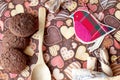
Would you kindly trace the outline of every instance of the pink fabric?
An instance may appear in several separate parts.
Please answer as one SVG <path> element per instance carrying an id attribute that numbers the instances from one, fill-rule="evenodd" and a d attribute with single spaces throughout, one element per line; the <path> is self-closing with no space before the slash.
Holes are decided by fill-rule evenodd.
<path id="1" fill-rule="evenodd" d="M 83 41 L 86 42 L 90 42 L 91 40 L 91 36 L 89 32 L 86 28 L 87 27 L 83 26 L 84 25 L 80 23 L 82 22 L 75 21 L 75 26 L 74 24 L 76 34 L 78 37 L 79 38 Z"/>

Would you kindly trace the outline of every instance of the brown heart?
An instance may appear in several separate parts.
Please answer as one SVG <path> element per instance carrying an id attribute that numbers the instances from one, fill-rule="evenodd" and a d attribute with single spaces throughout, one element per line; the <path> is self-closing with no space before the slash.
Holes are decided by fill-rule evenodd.
<path id="1" fill-rule="evenodd" d="M 62 41 L 62 37 L 57 27 L 55 26 L 49 26 L 47 30 L 47 35 L 45 35 L 44 40 L 45 45 L 46 45 L 50 46 L 58 43 Z"/>

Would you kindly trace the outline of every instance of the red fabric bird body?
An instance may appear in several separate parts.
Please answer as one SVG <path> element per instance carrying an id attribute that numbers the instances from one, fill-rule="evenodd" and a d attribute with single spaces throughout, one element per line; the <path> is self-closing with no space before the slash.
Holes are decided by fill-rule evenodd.
<path id="1" fill-rule="evenodd" d="M 75 12 L 72 14 L 72 16 L 74 25 L 75 33 L 77 37 L 80 41 L 81 42 L 85 44 L 90 44 L 95 42 L 95 44 L 91 47 L 88 48 L 90 52 L 94 51 L 95 49 L 99 48 L 99 47 L 105 36 L 114 31 L 116 29 L 112 27 L 101 23 L 96 19 L 95 18 L 94 16 L 87 11 L 80 10 Z"/>

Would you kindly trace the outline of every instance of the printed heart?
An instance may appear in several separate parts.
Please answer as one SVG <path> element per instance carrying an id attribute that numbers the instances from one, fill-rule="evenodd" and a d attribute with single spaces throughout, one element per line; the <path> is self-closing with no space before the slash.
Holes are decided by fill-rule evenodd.
<path id="1" fill-rule="evenodd" d="M 77 11 L 82 11 L 80 10 L 84 11 L 82 10 L 88 11 L 88 8 L 86 7 L 79 7 L 78 6 Z"/>
<path id="2" fill-rule="evenodd" d="M 110 38 L 105 38 L 103 41 L 102 45 L 106 48 L 111 48 L 109 47 L 113 45 L 113 40 Z"/>
<path id="3" fill-rule="evenodd" d="M 56 56 L 58 53 L 59 48 L 60 50 L 60 46 L 58 45 L 54 45 L 50 47 L 49 46 L 49 51 L 52 56 Z"/>
<path id="4" fill-rule="evenodd" d="M 39 0 L 30 0 L 31 2 L 30 1 L 30 6 L 37 6 L 39 2 Z"/>
<path id="5" fill-rule="evenodd" d="M 24 13 L 24 9 L 22 5 L 21 4 L 17 4 L 19 5 L 16 5 L 14 10 L 11 11 L 11 16 L 14 16 L 21 13 Z"/>
<path id="6" fill-rule="evenodd" d="M 113 54 L 117 54 L 117 50 L 116 52 L 115 47 L 111 47 L 110 49 L 110 53 Z"/>
<path id="7" fill-rule="evenodd" d="M 61 27 L 63 25 L 63 21 L 57 21 L 56 25 L 58 26 L 56 27 Z"/>
<path id="8" fill-rule="evenodd" d="M 64 69 L 64 73 L 69 77 L 69 80 L 72 80 L 72 69 L 81 69 L 81 66 L 80 62 L 76 61 L 74 62 L 73 62 Z"/>
<path id="9" fill-rule="evenodd" d="M 56 17 L 52 14 L 48 14 L 47 16 L 47 20 L 50 21 L 54 19 Z"/>
<path id="10" fill-rule="evenodd" d="M 66 60 L 71 59 L 74 55 L 74 51 L 72 50 L 67 50 L 67 48 L 66 47 L 62 47 L 60 51 L 61 54 L 64 60 Z"/>
<path id="11" fill-rule="evenodd" d="M 98 0 L 90 0 L 90 3 L 93 4 L 97 4 L 98 2 Z"/>
<path id="12" fill-rule="evenodd" d="M 15 74 L 9 73 L 11 79 L 12 78 L 18 77 L 17 76 L 17 74 Z"/>
<path id="13" fill-rule="evenodd" d="M 14 7 L 13 3 L 11 1 L 8 5 L 8 8 L 13 9 Z"/>
<path id="14" fill-rule="evenodd" d="M 60 56 L 55 56 L 57 57 L 54 57 L 51 61 L 52 66 L 57 66 L 59 68 L 63 68 L 64 64 L 64 62 Z"/>
<path id="15" fill-rule="evenodd" d="M 56 67 L 53 71 L 53 76 L 54 76 L 56 80 L 62 80 L 64 78 L 64 74 L 59 72 L 61 71 L 57 68 Z"/>
<path id="16" fill-rule="evenodd" d="M 77 43 L 73 42 L 72 45 L 72 46 L 74 50 L 77 46 Z"/>
<path id="17" fill-rule="evenodd" d="M 109 13 L 112 15 L 114 15 L 115 11 L 115 8 L 111 8 L 110 10 L 109 8 Z"/>
<path id="18" fill-rule="evenodd" d="M 33 34 L 32 38 L 38 40 L 40 36 L 39 35 L 39 31 L 37 31 L 37 32 Z"/>
<path id="19" fill-rule="evenodd" d="M 66 24 L 67 26 L 71 26 L 72 24 L 72 19 L 68 19 L 67 21 L 66 19 Z"/>
<path id="20" fill-rule="evenodd" d="M 69 28 L 66 26 L 62 26 L 60 29 L 62 35 L 67 39 L 71 38 L 73 36 L 75 32 L 74 33 L 74 28 L 73 27 L 69 27 Z"/>
<path id="21" fill-rule="evenodd" d="M 9 17 L 10 17 L 10 11 L 8 9 L 4 14 L 4 16 Z"/>
<path id="22" fill-rule="evenodd" d="M 115 48 L 120 49 L 120 43 L 118 43 L 114 38 L 114 44 Z"/>
<path id="23" fill-rule="evenodd" d="M 3 21 L 0 20 L 0 27 L 3 32 L 4 26 L 4 25 Z"/>
<path id="24" fill-rule="evenodd" d="M 70 12 L 74 11 L 77 7 L 77 2 L 73 1 L 72 1 L 67 4 L 66 2 L 66 7 Z"/>
<path id="25" fill-rule="evenodd" d="M 88 5 L 88 6 L 92 12 L 95 12 L 97 9 L 97 5 L 93 4 L 95 5 L 89 4 Z"/>
<path id="26" fill-rule="evenodd" d="M 45 45 L 46 45 L 50 46 L 61 42 L 62 41 L 62 37 L 57 27 L 55 26 L 49 26 L 47 30 L 47 35 L 45 35 L 44 40 Z"/>
<path id="27" fill-rule="evenodd" d="M 101 21 L 102 21 L 104 17 L 104 13 L 100 12 L 99 14 L 95 13 L 95 16 Z"/>
<path id="28" fill-rule="evenodd" d="M 87 60 L 87 59 L 89 56 L 88 52 L 87 54 L 86 51 L 86 47 L 84 46 L 79 46 L 76 53 L 75 58 L 76 58 L 83 61 Z"/>
<path id="29" fill-rule="evenodd" d="M 114 34 L 115 39 L 119 42 L 120 42 L 120 30 L 118 31 Z"/>

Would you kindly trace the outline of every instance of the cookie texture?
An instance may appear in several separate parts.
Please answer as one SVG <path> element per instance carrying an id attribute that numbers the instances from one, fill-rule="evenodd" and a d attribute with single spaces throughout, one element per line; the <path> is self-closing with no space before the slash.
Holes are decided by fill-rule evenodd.
<path id="1" fill-rule="evenodd" d="M 14 48 L 25 49 L 25 48 L 29 43 L 29 38 L 25 37 L 27 38 L 15 36 L 16 35 L 12 34 L 8 29 L 4 34 L 3 40 L 2 44 L 6 47 L 8 48 L 13 47 Z"/>
<path id="2" fill-rule="evenodd" d="M 18 50 L 13 48 L 3 48 L 2 53 L 0 56 L 1 62 L 2 67 L 6 70 L 5 71 L 12 73 L 16 73 L 16 74 L 20 73 L 24 68 L 25 70 L 26 64 L 27 66 L 27 61 L 28 59 L 25 54 L 24 54 Z"/>
<path id="3" fill-rule="evenodd" d="M 32 35 L 38 28 L 38 21 L 37 17 L 32 15 L 33 14 L 26 13 L 23 13 L 16 15 L 13 17 L 12 18 L 10 22 L 9 23 L 9 28 L 12 33 L 17 36 L 22 37 L 27 37 Z"/>

